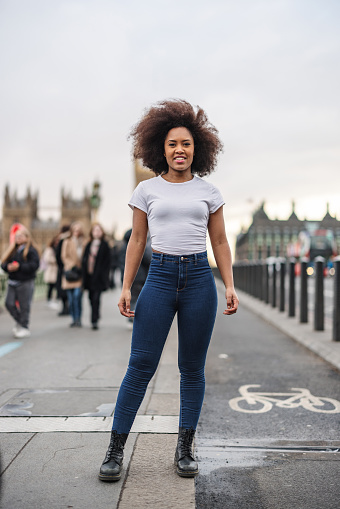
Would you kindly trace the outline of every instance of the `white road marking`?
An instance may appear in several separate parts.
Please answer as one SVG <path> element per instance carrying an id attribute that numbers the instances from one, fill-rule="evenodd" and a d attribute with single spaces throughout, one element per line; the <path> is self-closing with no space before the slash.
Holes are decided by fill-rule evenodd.
<path id="1" fill-rule="evenodd" d="M 58 432 L 111 432 L 113 417 L 14 417 L 10 417 L 0 417 L 0 432 L 5 433 L 35 433 Z M 136 417 L 135 421 L 131 430 L 132 433 L 151 433 L 174 434 L 178 434 L 179 416 L 140 415 Z"/>
<path id="2" fill-rule="evenodd" d="M 302 406 L 304 408 L 310 411 L 321 413 L 340 413 L 340 402 L 334 399 L 323 397 L 313 396 L 308 389 L 300 388 L 290 388 L 296 392 L 286 393 L 270 393 L 264 392 L 248 391 L 249 388 L 258 388 L 262 385 L 243 385 L 239 389 L 241 396 L 230 400 L 229 404 L 232 409 L 239 412 L 250 413 L 264 413 L 270 411 L 274 405 L 280 408 L 290 409 Z"/>

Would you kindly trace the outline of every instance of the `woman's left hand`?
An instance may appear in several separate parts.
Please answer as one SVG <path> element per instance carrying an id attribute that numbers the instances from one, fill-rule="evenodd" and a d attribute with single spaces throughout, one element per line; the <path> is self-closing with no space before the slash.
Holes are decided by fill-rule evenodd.
<path id="1" fill-rule="evenodd" d="M 225 315 L 231 315 L 237 312 L 238 307 L 239 303 L 239 300 L 235 291 L 234 287 L 230 288 L 227 288 L 226 291 L 225 295 L 227 302 L 227 307 L 223 313 Z"/>

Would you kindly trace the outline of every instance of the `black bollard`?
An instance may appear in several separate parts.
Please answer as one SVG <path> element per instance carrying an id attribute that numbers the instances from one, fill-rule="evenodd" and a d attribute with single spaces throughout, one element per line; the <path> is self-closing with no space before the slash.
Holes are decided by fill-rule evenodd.
<path id="1" fill-rule="evenodd" d="M 239 268 L 238 268 L 240 276 L 240 288 L 244 291 L 245 291 L 246 279 L 246 262 L 240 262 Z"/>
<path id="2" fill-rule="evenodd" d="M 285 309 L 285 279 L 286 267 L 286 263 L 284 259 L 281 259 L 280 264 L 280 298 L 279 309 L 282 313 Z"/>
<path id="3" fill-rule="evenodd" d="M 262 301 L 264 300 L 264 293 L 263 286 L 264 288 L 263 282 L 264 278 L 263 277 L 263 270 L 264 266 L 262 261 L 260 260 L 258 263 L 258 283 L 259 287 L 258 294 L 259 299 Z"/>
<path id="4" fill-rule="evenodd" d="M 295 315 L 295 259 L 291 259 L 289 263 L 289 289 L 288 310 L 288 316 L 290 317 L 294 317 Z"/>
<path id="5" fill-rule="evenodd" d="M 251 268 L 251 295 L 254 297 L 256 297 L 256 261 L 252 261 Z"/>
<path id="6" fill-rule="evenodd" d="M 333 320 L 333 333 L 332 337 L 333 341 L 340 341 L 340 255 L 334 259 L 335 274 L 334 277 L 334 299 Z"/>
<path id="7" fill-rule="evenodd" d="M 315 267 L 315 290 L 314 321 L 314 330 L 319 331 L 324 331 L 324 273 L 324 263 L 325 259 L 321 256 L 317 256 L 314 261 Z"/>
<path id="8" fill-rule="evenodd" d="M 269 302 L 269 263 L 270 262 L 266 261 L 264 267 L 264 300 L 267 305 Z"/>
<path id="9" fill-rule="evenodd" d="M 257 271 L 258 266 L 258 262 L 256 261 L 254 261 L 253 272 L 253 295 L 256 299 L 258 296 L 258 269 Z"/>
<path id="10" fill-rule="evenodd" d="M 251 272 L 250 265 L 251 267 L 251 262 L 248 262 L 247 266 L 246 267 L 246 293 L 250 294 L 251 292 Z"/>
<path id="11" fill-rule="evenodd" d="M 249 271 L 249 283 L 248 281 L 249 288 L 248 292 L 251 296 L 253 293 L 253 261 L 251 261 L 250 260 L 248 269 Z"/>
<path id="12" fill-rule="evenodd" d="M 256 283 L 255 290 L 255 294 L 256 298 L 260 299 L 261 292 L 260 273 L 260 261 L 257 261 L 255 267 L 255 279 Z"/>
<path id="13" fill-rule="evenodd" d="M 276 300 L 277 286 L 276 281 L 277 283 L 277 276 L 276 261 L 275 259 L 272 265 L 272 307 L 275 308 L 276 306 Z"/>
<path id="14" fill-rule="evenodd" d="M 308 282 L 307 284 L 308 279 L 307 270 L 308 261 L 305 257 L 301 260 L 301 264 L 300 287 L 300 323 L 308 323 Z"/>
<path id="15" fill-rule="evenodd" d="M 257 261 L 255 267 L 255 282 L 256 280 L 255 289 L 255 297 L 259 299 L 260 297 L 260 289 L 259 272 L 259 261 Z"/>
<path id="16" fill-rule="evenodd" d="M 256 261 L 253 261 L 252 266 L 252 296 L 256 297 Z"/>

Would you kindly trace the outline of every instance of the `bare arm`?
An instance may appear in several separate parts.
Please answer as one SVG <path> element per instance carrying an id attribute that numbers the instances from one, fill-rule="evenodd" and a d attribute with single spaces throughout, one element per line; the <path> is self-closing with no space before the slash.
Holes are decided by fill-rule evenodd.
<path id="1" fill-rule="evenodd" d="M 148 228 L 147 217 L 146 213 L 135 207 L 133 214 L 133 227 L 130 239 L 127 247 L 124 272 L 123 287 L 118 305 L 120 312 L 123 316 L 130 317 L 134 317 L 134 312 L 130 310 L 131 294 L 130 289 L 135 278 L 142 259 L 145 248 Z"/>
<path id="2" fill-rule="evenodd" d="M 229 244 L 226 235 L 223 214 L 223 209 L 221 206 L 216 212 L 210 215 L 208 226 L 208 229 L 212 247 L 217 266 L 219 270 L 227 292 L 225 294 L 227 302 L 227 307 L 223 314 L 230 315 L 236 313 L 238 307 L 239 301 L 236 293 L 234 287 L 232 267 L 232 259 Z"/>

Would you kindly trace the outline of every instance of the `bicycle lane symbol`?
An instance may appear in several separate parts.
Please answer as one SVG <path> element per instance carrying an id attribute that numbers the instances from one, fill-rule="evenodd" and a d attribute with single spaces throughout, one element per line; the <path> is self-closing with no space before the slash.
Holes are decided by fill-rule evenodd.
<path id="1" fill-rule="evenodd" d="M 310 411 L 321 413 L 329 413 L 331 414 L 340 413 L 340 402 L 334 399 L 322 397 L 313 396 L 308 389 L 300 388 L 291 388 L 292 393 L 273 393 L 253 391 L 249 391 L 248 389 L 261 387 L 261 385 L 244 385 L 239 388 L 241 396 L 231 399 L 229 402 L 230 407 L 235 411 L 247 413 L 264 413 L 270 411 L 274 405 L 280 408 L 292 409 L 301 406 Z"/>

